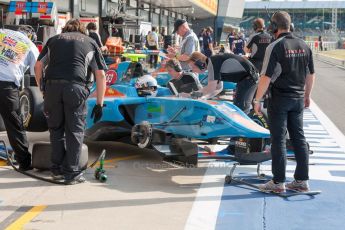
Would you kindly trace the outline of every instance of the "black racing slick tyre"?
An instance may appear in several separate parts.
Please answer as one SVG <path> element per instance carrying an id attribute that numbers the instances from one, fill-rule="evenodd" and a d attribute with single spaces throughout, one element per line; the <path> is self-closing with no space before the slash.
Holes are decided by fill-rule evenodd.
<path id="1" fill-rule="evenodd" d="M 46 119 L 43 112 L 43 98 L 41 93 L 38 87 L 28 87 L 23 89 L 24 90 L 20 92 L 20 105 L 21 113 L 23 117 L 24 126 L 27 131 L 34 132 L 41 132 L 46 131 L 48 130 L 47 123 Z"/>
<path id="2" fill-rule="evenodd" d="M 6 129 L 2 118 L 0 114 L 0 132 L 3 131 L 7 130 Z"/>
<path id="3" fill-rule="evenodd" d="M 51 167 L 51 153 L 52 149 L 51 148 L 51 144 L 48 142 L 38 142 L 33 144 L 32 155 L 32 167 L 39 170 L 49 170 Z M 87 167 L 88 161 L 88 149 L 87 145 L 83 144 L 81 154 L 79 160 L 79 168 L 84 171 Z"/>
<path id="4" fill-rule="evenodd" d="M 268 124 L 268 120 L 267 113 L 266 111 L 262 111 L 262 114 L 259 115 L 254 112 L 254 110 L 252 110 L 248 115 L 252 120 L 261 126 L 267 129 L 269 128 Z"/>

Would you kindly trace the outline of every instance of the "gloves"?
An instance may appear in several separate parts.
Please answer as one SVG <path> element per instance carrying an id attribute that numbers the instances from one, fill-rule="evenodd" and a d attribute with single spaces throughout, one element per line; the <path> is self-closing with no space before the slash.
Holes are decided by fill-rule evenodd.
<path id="1" fill-rule="evenodd" d="M 94 123 L 98 122 L 102 117 L 103 113 L 102 109 L 104 108 L 101 105 L 97 104 L 96 104 L 93 108 L 91 115 L 91 119 L 92 118 L 94 119 Z"/>

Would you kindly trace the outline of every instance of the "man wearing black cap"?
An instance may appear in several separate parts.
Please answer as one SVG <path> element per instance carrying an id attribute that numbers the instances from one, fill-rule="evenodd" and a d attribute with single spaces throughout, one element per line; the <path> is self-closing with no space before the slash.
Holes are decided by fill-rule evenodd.
<path id="1" fill-rule="evenodd" d="M 171 58 L 176 58 L 181 64 L 182 70 L 187 71 L 191 70 L 190 69 L 190 68 L 187 61 L 189 60 L 189 56 L 195 51 L 200 51 L 200 48 L 198 38 L 196 34 L 190 29 L 188 24 L 186 20 L 182 19 L 177 19 L 174 24 L 174 29 L 173 33 L 176 33 L 183 38 L 178 51 L 177 48 L 171 47 L 168 48 L 168 57 Z"/>

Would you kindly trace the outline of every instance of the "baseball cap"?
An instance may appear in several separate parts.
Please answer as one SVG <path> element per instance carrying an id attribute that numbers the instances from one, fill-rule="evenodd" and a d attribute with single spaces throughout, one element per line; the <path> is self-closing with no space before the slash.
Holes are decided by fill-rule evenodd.
<path id="1" fill-rule="evenodd" d="M 187 22 L 186 20 L 182 19 L 177 19 L 174 24 L 174 29 L 173 33 L 177 33 L 176 32 L 181 25 Z"/>

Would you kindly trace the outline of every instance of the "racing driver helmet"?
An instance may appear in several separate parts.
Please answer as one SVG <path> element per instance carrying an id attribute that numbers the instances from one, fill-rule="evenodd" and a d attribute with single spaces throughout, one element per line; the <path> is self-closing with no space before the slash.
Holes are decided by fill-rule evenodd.
<path id="1" fill-rule="evenodd" d="M 141 77 L 140 77 L 136 80 L 135 87 L 137 90 L 138 95 L 142 97 L 146 96 L 150 96 L 155 97 L 157 94 L 157 86 L 158 86 L 157 82 L 155 78 L 149 75 L 145 75 Z"/>

